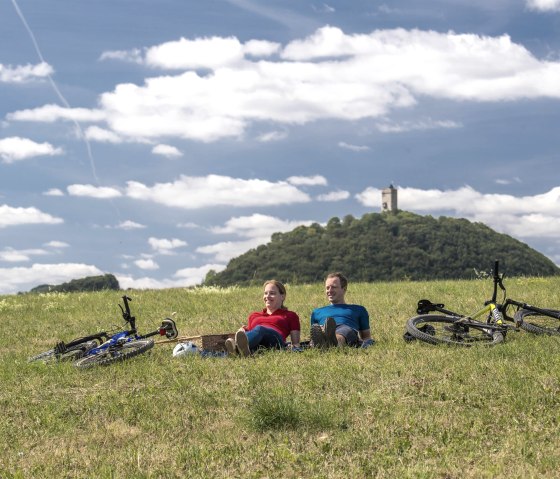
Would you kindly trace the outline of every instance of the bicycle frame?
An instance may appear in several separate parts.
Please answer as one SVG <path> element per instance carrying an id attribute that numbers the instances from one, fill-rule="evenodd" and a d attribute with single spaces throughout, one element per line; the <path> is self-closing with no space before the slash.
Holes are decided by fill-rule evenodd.
<path id="1" fill-rule="evenodd" d="M 143 339 L 157 335 L 165 336 L 169 339 L 174 339 L 178 334 L 175 323 L 171 318 L 166 318 L 158 329 L 143 335 L 137 334 L 136 319 L 131 313 L 129 302 L 133 300 L 125 294 L 122 298 L 125 307 L 118 305 L 121 310 L 123 318 L 128 325 L 130 325 L 130 329 L 125 329 L 111 335 L 108 331 L 103 331 L 73 340 L 68 343 L 60 342 L 54 348 L 56 354 L 59 355 L 63 354 L 73 347 L 92 341 L 99 341 L 99 345 L 84 352 L 84 357 L 99 354 L 113 347 L 118 346 L 131 341 Z"/>
<path id="2" fill-rule="evenodd" d="M 514 323 L 514 317 L 508 314 L 508 309 L 512 306 L 516 307 L 516 312 L 520 309 L 525 309 L 554 318 L 560 319 L 560 312 L 555 312 L 547 309 L 543 309 L 525 302 L 519 301 L 506 297 L 506 289 L 503 283 L 503 275 L 499 275 L 499 262 L 497 259 L 494 264 L 493 275 L 493 291 L 492 298 L 485 302 L 485 307 L 468 317 L 472 319 L 476 319 L 487 313 L 490 314 L 494 308 L 502 314 L 503 318 Z M 461 318 L 466 316 L 444 308 L 444 304 L 435 304 L 428 300 L 423 299 L 418 302 L 417 310 L 418 314 L 427 314 L 434 311 L 440 312 L 444 314 Z M 501 303 L 497 302 L 498 287 L 503 291 L 503 298 Z"/>

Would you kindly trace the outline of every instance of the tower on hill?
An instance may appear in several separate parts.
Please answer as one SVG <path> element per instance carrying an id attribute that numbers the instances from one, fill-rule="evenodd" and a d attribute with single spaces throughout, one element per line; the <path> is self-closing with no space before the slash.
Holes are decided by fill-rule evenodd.
<path id="1" fill-rule="evenodd" d="M 397 189 L 394 188 L 392 184 L 387 188 L 382 189 L 382 212 L 397 212 Z"/>

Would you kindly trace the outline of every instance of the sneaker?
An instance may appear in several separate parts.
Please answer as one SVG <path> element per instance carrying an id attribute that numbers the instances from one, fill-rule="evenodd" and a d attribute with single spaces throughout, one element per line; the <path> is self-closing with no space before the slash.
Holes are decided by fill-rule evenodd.
<path id="1" fill-rule="evenodd" d="M 233 356 L 237 355 L 236 347 L 235 342 L 233 338 L 227 338 L 225 342 L 225 346 L 227 353 L 229 356 Z"/>
<path id="2" fill-rule="evenodd" d="M 310 333 L 312 345 L 316 348 L 321 348 L 325 347 L 326 343 L 326 338 L 321 326 L 317 324 L 312 324 Z"/>
<path id="3" fill-rule="evenodd" d="M 324 330 L 327 346 L 338 346 L 338 341 L 336 335 L 336 322 L 334 318 L 328 317 L 325 322 L 324 326 Z"/>
<path id="4" fill-rule="evenodd" d="M 240 355 L 243 356 L 247 356 L 251 355 L 250 350 L 247 336 L 244 330 L 238 330 L 235 335 L 235 342 Z"/>

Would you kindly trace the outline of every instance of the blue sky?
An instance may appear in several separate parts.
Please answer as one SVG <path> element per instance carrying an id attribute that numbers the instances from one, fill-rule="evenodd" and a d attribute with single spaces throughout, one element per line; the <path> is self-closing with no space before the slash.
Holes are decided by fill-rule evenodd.
<path id="1" fill-rule="evenodd" d="M 381 189 L 393 183 L 399 190 L 399 208 L 424 215 L 461 217 L 480 222 L 529 244 L 560 265 L 560 0 L 523 0 L 331 1 L 325 2 L 233 0 L 95 0 L 0 0 L 0 294 L 12 294 L 39 285 L 106 273 L 115 274 L 123 288 L 167 288 L 199 284 L 209 269 L 222 270 L 231 258 L 269 240 L 271 233 L 350 214 L 356 217 L 381 210 Z"/>

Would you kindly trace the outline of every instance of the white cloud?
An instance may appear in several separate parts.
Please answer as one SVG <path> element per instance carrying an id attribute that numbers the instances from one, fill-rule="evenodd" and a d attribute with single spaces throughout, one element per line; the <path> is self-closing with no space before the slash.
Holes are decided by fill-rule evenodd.
<path id="1" fill-rule="evenodd" d="M 318 201 L 327 202 L 334 202 L 344 200 L 350 197 L 350 193 L 347 191 L 342 190 L 338 190 L 336 191 L 331 192 L 324 194 L 318 195 L 317 198 Z"/>
<path id="2" fill-rule="evenodd" d="M 309 196 L 303 192 L 285 182 L 278 182 L 274 183 L 266 180 L 254 179 L 247 180 L 217 175 L 210 175 L 206 177 L 197 177 L 181 176 L 179 180 L 172 183 L 158 183 L 151 187 L 138 182 L 130 181 L 125 192 L 128 197 L 141 200 L 152 201 L 169 206 L 187 209 L 195 209 L 218 206 L 238 207 L 253 206 L 263 206 L 310 202 Z"/>
<path id="3" fill-rule="evenodd" d="M 560 11 L 560 0 L 526 0 L 526 4 L 529 9 L 540 11 Z"/>
<path id="4" fill-rule="evenodd" d="M 0 158 L 6 163 L 12 163 L 16 161 L 23 160 L 39 156 L 52 156 L 64 154 L 63 148 L 57 148 L 48 143 L 38 143 L 26 138 L 16 137 L 0 138 Z"/>
<path id="5" fill-rule="evenodd" d="M 177 158 L 183 156 L 183 154 L 178 148 L 169 145 L 159 144 L 152 149 L 152 153 L 158 155 L 163 156 L 169 158 Z"/>
<path id="6" fill-rule="evenodd" d="M 215 261 L 222 262 L 227 262 L 232 258 L 244 253 L 250 249 L 269 242 L 273 233 L 290 231 L 299 226 L 313 224 L 312 220 L 302 221 L 296 221 L 282 220 L 275 217 L 259 214 L 254 214 L 250 216 L 234 217 L 227 221 L 224 226 L 212 228 L 212 232 L 218 234 L 227 234 L 239 236 L 248 239 L 240 241 L 229 241 L 198 247 L 195 252 L 204 254 L 213 255 Z"/>
<path id="7" fill-rule="evenodd" d="M 25 262 L 30 260 L 32 256 L 48 255 L 48 252 L 42 249 L 34 249 L 18 250 L 11 248 L 4 248 L 4 250 L 0 250 L 0 261 L 11 262 Z"/>
<path id="8" fill-rule="evenodd" d="M 180 281 L 184 284 L 188 286 L 196 285 L 202 283 L 207 273 L 211 270 L 218 272 L 222 271 L 227 267 L 223 264 L 207 264 L 200 267 L 193 267 L 181 269 L 176 272 L 174 276 Z"/>
<path id="9" fill-rule="evenodd" d="M 107 187 L 98 187 L 93 185 L 89 185 L 75 184 L 67 187 L 68 193 L 72 196 L 90 197 L 92 198 L 105 199 L 114 198 L 122 196 L 121 192 L 115 188 Z"/>
<path id="10" fill-rule="evenodd" d="M 58 218 L 43 212 L 34 207 L 11 207 L 5 204 L 0 206 L 0 228 L 12 226 L 31 224 L 60 224 L 64 222 L 63 218 Z"/>
<path id="11" fill-rule="evenodd" d="M 57 188 L 52 188 L 43 193 L 46 196 L 51 196 L 55 197 L 64 196 L 64 192 L 61 190 Z"/>
<path id="12" fill-rule="evenodd" d="M 315 175 L 313 176 L 293 176 L 289 177 L 286 181 L 291 184 L 297 186 L 314 186 L 318 185 L 322 186 L 326 186 L 328 183 L 326 178 L 320 175 Z"/>
<path id="13" fill-rule="evenodd" d="M 198 38 L 194 40 L 190 40 L 183 38 L 177 41 L 170 41 L 154 47 L 149 48 L 146 53 L 146 64 L 154 68 L 177 69 L 194 69 L 207 68 L 212 69 L 237 63 L 242 59 L 244 54 L 242 45 L 237 38 L 231 37 L 226 38 L 218 37 L 211 37 L 207 38 Z"/>
<path id="14" fill-rule="evenodd" d="M 254 214 L 250 216 L 233 217 L 228 220 L 224 226 L 211 228 L 211 232 L 218 234 L 232 234 L 244 237 L 248 237 L 269 240 L 271 235 L 276 232 L 281 232 L 290 231 L 298 226 L 305 225 L 309 225 L 314 222 L 310 220 L 302 221 L 296 221 L 284 220 L 271 216 L 259 214 Z"/>
<path id="15" fill-rule="evenodd" d="M 159 265 L 152 259 L 141 259 L 134 261 L 134 263 L 138 268 L 145 270 L 155 270 L 159 269 Z"/>
<path id="16" fill-rule="evenodd" d="M 104 143 L 118 144 L 123 142 L 123 140 L 120 136 L 109 130 L 95 126 L 91 126 L 86 129 L 84 133 L 85 137 L 89 140 Z"/>
<path id="17" fill-rule="evenodd" d="M 166 279 L 160 280 L 148 277 L 134 278 L 128 275 L 116 274 L 120 287 L 124 289 L 130 288 L 137 289 L 153 289 L 176 288 L 194 286 L 202 283 L 208 271 L 213 270 L 217 272 L 224 270 L 226 266 L 223 264 L 208 264 L 204 266 L 180 269 L 174 274 L 173 279 Z"/>
<path id="18" fill-rule="evenodd" d="M 45 62 L 41 62 L 41 63 L 34 65 L 29 64 L 12 67 L 11 65 L 4 65 L 0 63 L 0 83 L 21 84 L 44 79 L 53 73 L 53 68 Z"/>
<path id="19" fill-rule="evenodd" d="M 51 123 L 59 120 L 63 120 L 81 122 L 94 122 L 103 121 L 106 117 L 105 111 L 100 110 L 81 108 L 67 108 L 54 104 L 50 104 L 39 108 L 22 110 L 8 114 L 6 119 L 13 121 L 27 121 Z"/>
<path id="20" fill-rule="evenodd" d="M 100 61 L 109 60 L 115 60 L 133 63 L 140 64 L 144 63 L 143 51 L 139 49 L 132 49 L 134 50 L 123 51 L 125 50 L 115 51 L 111 51 L 103 52 L 100 57 Z"/>
<path id="21" fill-rule="evenodd" d="M 147 240 L 153 250 L 160 254 L 171 254 L 174 249 L 180 248 L 188 245 L 188 243 L 182 240 L 174 238 L 175 239 L 164 239 L 151 237 Z"/>
<path id="22" fill-rule="evenodd" d="M 232 241 L 220 242 L 215 244 L 198 247 L 195 252 L 210 255 L 212 255 L 215 261 L 227 263 L 231 259 L 244 253 L 253 248 L 265 243 L 267 243 L 258 238 L 253 238 L 243 241 Z"/>
<path id="23" fill-rule="evenodd" d="M 370 150 L 370 147 L 366 146 L 361 146 L 357 145 L 349 144 L 345 142 L 340 142 L 339 141 L 338 146 L 342 148 L 357 152 L 366 151 Z"/>
<path id="24" fill-rule="evenodd" d="M 69 247 L 70 246 L 68 243 L 61 241 L 54 240 L 45 244 L 45 246 L 53 248 L 57 248 L 57 249 Z"/>
<path id="25" fill-rule="evenodd" d="M 560 237 L 560 187 L 556 187 L 545 193 L 532 196 L 517 197 L 503 194 L 487 194 L 481 193 L 468 186 L 454 190 L 421 190 L 413 188 L 398 188 L 398 208 L 405 210 L 426 213 L 450 213 L 456 216 L 483 223 L 497 231 L 507 233 L 518 238 L 555 238 Z M 371 187 L 356 195 L 359 202 L 368 207 L 381 207 L 381 190 Z"/>
<path id="26" fill-rule="evenodd" d="M 265 143 L 270 142 L 276 141 L 280 141 L 288 137 L 288 133 L 285 131 L 273 131 L 265 133 L 264 133 L 256 137 L 257 141 Z"/>
<path id="27" fill-rule="evenodd" d="M 117 229 L 129 230 L 140 229 L 146 228 L 146 226 L 142 224 L 140 224 L 130 220 L 128 220 L 121 222 L 117 227 Z"/>
<path id="28" fill-rule="evenodd" d="M 442 120 L 422 119 L 424 120 L 396 122 L 390 120 L 386 120 L 376 123 L 375 126 L 379 131 L 386 133 L 398 133 L 417 130 L 445 129 L 458 128 L 462 126 L 460 123 L 449 120 Z"/>
<path id="29" fill-rule="evenodd" d="M 367 34 L 347 34 L 338 28 L 325 26 L 306 38 L 295 40 L 281 48 L 276 44 L 253 39 L 244 44 L 234 37 L 212 37 L 171 41 L 146 49 L 145 61 L 149 66 L 177 70 L 174 74 L 149 78 L 141 85 L 121 84 L 100 96 L 96 110 L 62 108 L 56 105 L 10 113 L 8 120 L 53 121 L 60 119 L 107 123 L 102 130 L 88 130 L 89 137 L 104 141 L 131 141 L 144 142 L 175 138 L 210 142 L 225 138 L 242 137 L 249 125 L 258 122 L 275 123 L 279 125 L 297 125 L 323 119 L 354 120 L 369 118 L 384 118 L 394 110 L 410 107 L 427 98 L 480 102 L 514 101 L 529 98 L 560 98 L 560 63 L 538 59 L 528 50 L 505 35 L 497 37 L 404 29 L 376 30 Z M 400 131 L 404 129 L 453 128 L 460 126 L 452 121 L 431 121 L 396 124 L 385 121 L 378 125 L 383 131 Z M 259 141 L 270 141 L 278 137 L 274 134 L 259 137 Z M 249 55 L 271 55 L 277 52 L 278 56 L 271 58 L 253 58 Z"/>
<path id="30" fill-rule="evenodd" d="M 0 268 L 0 290 L 4 294 L 11 294 L 20 291 L 27 291 L 37 286 L 44 284 L 50 284 L 54 285 L 63 283 L 74 279 L 105 274 L 94 266 L 84 264 L 70 263 L 61 263 L 59 264 L 34 264 L 28 267 Z"/>

